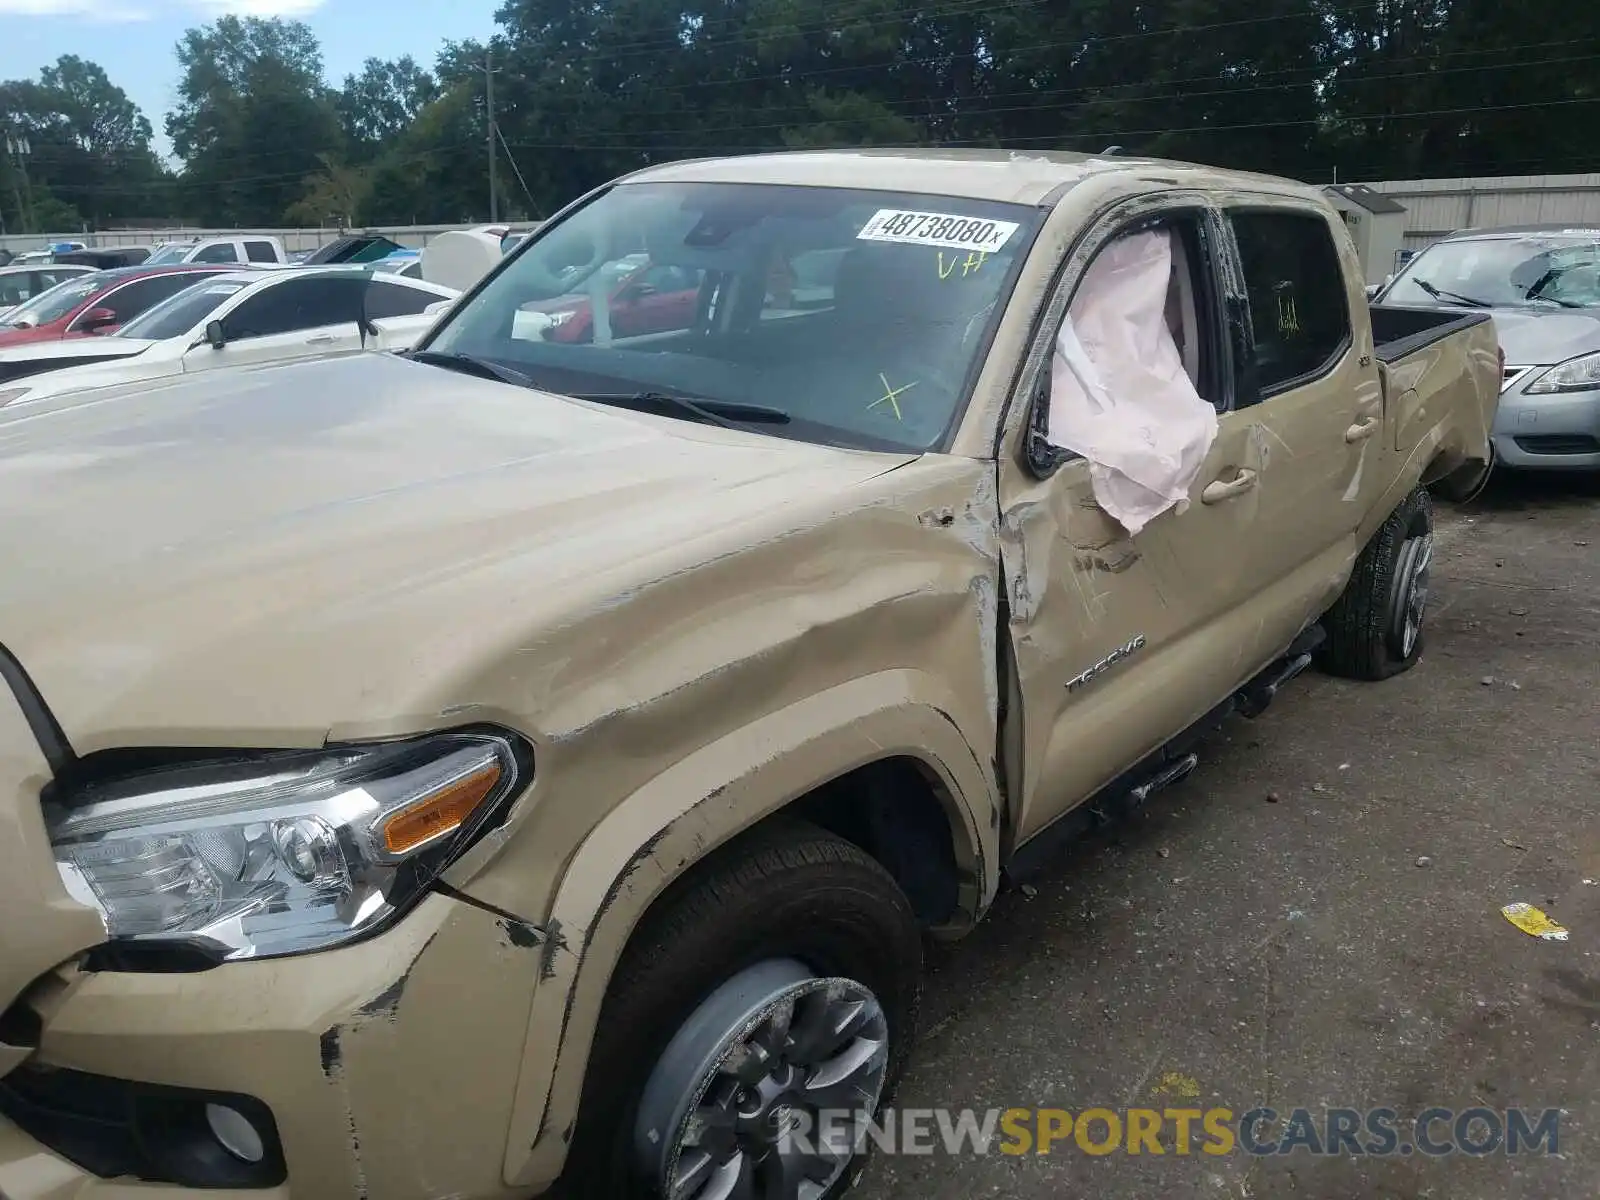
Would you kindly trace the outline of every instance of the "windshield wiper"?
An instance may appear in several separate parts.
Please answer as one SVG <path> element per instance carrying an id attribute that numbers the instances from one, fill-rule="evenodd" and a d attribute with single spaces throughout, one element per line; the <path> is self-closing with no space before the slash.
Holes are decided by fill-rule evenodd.
<path id="1" fill-rule="evenodd" d="M 1576 302 L 1542 294 L 1543 289 L 1558 279 L 1565 272 L 1560 269 L 1550 269 L 1524 292 L 1524 301 L 1543 301 L 1570 308 L 1581 308 L 1585 306 Z"/>
<path id="2" fill-rule="evenodd" d="M 736 429 L 741 424 L 788 424 L 791 419 L 790 414 L 782 409 L 740 402 L 692 398 L 660 391 L 643 391 L 635 393 L 571 393 L 577 399 L 626 407 L 656 407 L 706 423 Z"/>
<path id="3" fill-rule="evenodd" d="M 1438 288 L 1426 280 L 1414 279 L 1414 284 L 1436 299 L 1442 299 L 1449 298 L 1473 307 L 1484 308 L 1493 308 L 1492 303 L 1462 294 Z"/>
<path id="4" fill-rule="evenodd" d="M 452 370 L 521 387 L 533 387 L 533 382 L 528 376 L 487 359 L 457 352 L 445 352 L 422 349 L 405 352 L 402 356 L 416 362 Z"/>

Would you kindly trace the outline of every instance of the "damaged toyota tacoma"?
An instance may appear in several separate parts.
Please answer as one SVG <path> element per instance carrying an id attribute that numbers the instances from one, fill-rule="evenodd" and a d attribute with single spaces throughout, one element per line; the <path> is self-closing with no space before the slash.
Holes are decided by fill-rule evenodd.
<path id="1" fill-rule="evenodd" d="M 539 229 L 402 356 L 372 354 L 83 392 L 0 413 L 0 1186 L 7 1200 L 228 1196 L 405 1200 L 563 1195 L 610 1200 L 835 1197 L 853 1180 L 855 1138 L 794 1134 L 855 1128 L 880 1106 L 913 1045 L 924 939 L 971 932 L 1007 877 L 1021 878 L 1090 818 L 1139 801 L 1189 772 L 1204 732 L 1232 715 L 1252 716 L 1307 665 L 1375 681 L 1418 661 L 1432 549 L 1431 494 L 1464 500 L 1489 473 L 1499 350 L 1487 315 L 1367 307 L 1352 242 L 1316 190 L 1279 180 L 1135 158 L 927 151 L 782 154 L 659 166 L 595 190 Z"/>

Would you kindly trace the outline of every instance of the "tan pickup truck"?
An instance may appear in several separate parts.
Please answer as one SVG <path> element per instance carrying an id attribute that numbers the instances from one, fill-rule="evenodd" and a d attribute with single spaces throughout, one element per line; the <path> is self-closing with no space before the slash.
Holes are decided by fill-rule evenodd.
<path id="1" fill-rule="evenodd" d="M 1306 665 L 1377 680 L 1417 661 L 1431 550 L 1430 489 L 1461 500 L 1487 476 L 1500 366 L 1486 316 L 1368 308 L 1350 240 L 1315 190 L 1279 180 L 1113 156 L 859 152 L 779 155 L 656 167 L 585 195 L 515 251 L 406 356 L 370 354 L 61 397 L 0 413 L 0 1187 L 7 1200 L 226 1195 L 271 1198 L 832 1198 L 851 1183 L 854 1141 L 798 1134 L 857 1126 L 881 1104 L 913 1045 L 924 937 L 973 931 L 1007 876 L 1020 877 L 1084 822 L 1141 800 L 1194 767 L 1199 737 L 1231 714 L 1254 715 Z"/>

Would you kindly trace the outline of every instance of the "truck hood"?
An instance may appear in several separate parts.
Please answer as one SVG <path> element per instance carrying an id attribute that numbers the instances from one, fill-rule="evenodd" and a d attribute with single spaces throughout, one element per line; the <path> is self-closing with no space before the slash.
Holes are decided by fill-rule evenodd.
<path id="1" fill-rule="evenodd" d="M 639 414 L 482 380 L 376 353 L 74 393 L 0 413 L 0 561 L 18 568 L 0 571 L 0 642 L 19 658 L 79 754 L 114 745 L 318 745 L 330 731 L 440 715 L 481 665 L 521 653 L 596 606 L 737 548 L 746 525 L 813 521 L 807 510 L 914 457 L 851 451 Z"/>
<path id="2" fill-rule="evenodd" d="M 1495 309 L 1493 319 L 1509 366 L 1542 366 L 1553 365 L 1582 354 L 1600 351 L 1600 310 L 1590 311 L 1566 309 L 1528 311 Z"/>

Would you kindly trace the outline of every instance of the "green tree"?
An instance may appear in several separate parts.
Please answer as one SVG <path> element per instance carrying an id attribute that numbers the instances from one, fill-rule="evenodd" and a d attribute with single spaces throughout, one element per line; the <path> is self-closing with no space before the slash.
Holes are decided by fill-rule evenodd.
<path id="1" fill-rule="evenodd" d="M 39 79 L 0 82 L 0 127 L 30 147 L 26 157 L 7 156 L 4 187 L 0 187 L 0 213 L 14 229 L 31 217 L 34 227 L 75 228 L 81 223 L 147 214 L 165 207 L 167 179 L 151 147 L 151 126 L 121 88 L 113 85 L 100 65 L 69 55 L 40 71 Z M 19 194 L 25 206 L 18 210 Z"/>
<path id="2" fill-rule="evenodd" d="M 325 160 L 343 161 L 344 147 L 334 95 L 324 86 L 320 48 L 313 32 L 301 22 L 228 15 L 205 27 L 188 31 L 176 47 L 181 76 L 178 107 L 166 118 L 166 129 L 184 166 L 182 181 L 187 209 L 206 222 L 243 226 L 276 224 L 303 196 L 306 180 L 324 169 Z"/>
<path id="3" fill-rule="evenodd" d="M 322 170 L 304 181 L 304 195 L 287 209 L 285 218 L 295 224 L 311 226 L 337 225 L 352 227 L 362 224 L 372 189 L 370 168 L 347 166 L 324 155 Z"/>
<path id="4" fill-rule="evenodd" d="M 337 104 L 344 133 L 352 152 L 362 158 L 371 158 L 407 131 L 424 108 L 438 96 L 439 90 L 433 75 L 407 55 L 393 61 L 368 58 L 359 74 L 346 76 Z"/>

